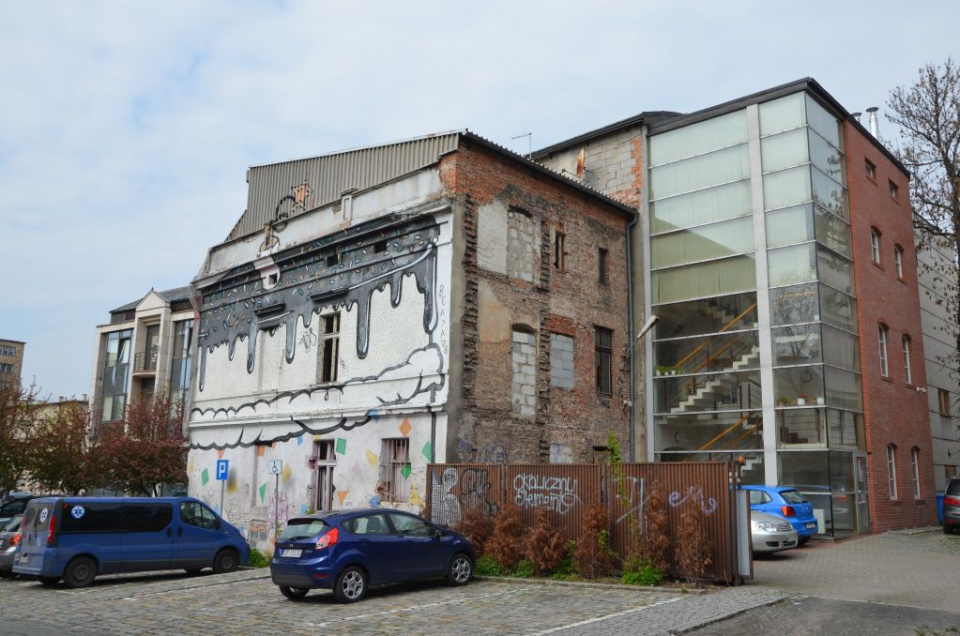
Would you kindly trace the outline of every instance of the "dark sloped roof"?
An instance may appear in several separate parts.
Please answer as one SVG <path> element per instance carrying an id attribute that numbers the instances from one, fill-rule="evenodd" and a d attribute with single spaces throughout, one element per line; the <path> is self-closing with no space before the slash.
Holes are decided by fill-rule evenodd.
<path id="1" fill-rule="evenodd" d="M 182 301 L 191 300 L 190 287 L 186 286 L 162 291 L 150 290 L 171 304 Z M 111 314 L 120 313 L 134 310 L 142 301 L 146 297 L 146 293 L 143 297 L 116 308 L 110 311 Z"/>
<path id="2" fill-rule="evenodd" d="M 672 111 L 645 111 L 637 115 L 630 117 L 551 145 L 533 152 L 533 158 L 537 159 L 553 152 L 581 144 L 595 138 L 601 137 L 615 131 L 637 125 L 653 125 L 662 121 L 674 119 L 683 114 Z"/>

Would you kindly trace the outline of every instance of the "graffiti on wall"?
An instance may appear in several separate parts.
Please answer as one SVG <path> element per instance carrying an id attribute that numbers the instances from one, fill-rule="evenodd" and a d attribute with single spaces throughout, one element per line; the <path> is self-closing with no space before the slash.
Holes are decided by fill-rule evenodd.
<path id="1" fill-rule="evenodd" d="M 487 469 L 464 469 L 460 478 L 461 488 L 460 502 L 467 510 L 477 510 L 488 516 L 493 516 L 499 512 L 499 506 L 490 501 L 491 486 Z"/>
<path id="2" fill-rule="evenodd" d="M 432 499 L 434 503 L 431 515 L 433 522 L 445 526 L 458 525 L 461 519 L 461 510 L 460 503 L 456 495 L 452 492 L 458 481 L 458 473 L 456 468 L 448 467 L 444 471 L 440 480 L 433 473 L 433 494 Z"/>
<path id="3" fill-rule="evenodd" d="M 689 501 L 699 506 L 704 514 L 711 515 L 717 510 L 717 502 L 715 498 L 705 496 L 702 488 L 697 486 L 689 486 L 684 494 L 679 491 L 672 491 L 668 497 L 668 502 L 671 507 L 678 507 Z"/>
<path id="4" fill-rule="evenodd" d="M 514 478 L 515 504 L 522 509 L 541 508 L 564 515 L 577 505 L 580 501 L 578 493 L 578 480 L 567 477 L 558 477 L 529 474 L 519 474 Z"/>

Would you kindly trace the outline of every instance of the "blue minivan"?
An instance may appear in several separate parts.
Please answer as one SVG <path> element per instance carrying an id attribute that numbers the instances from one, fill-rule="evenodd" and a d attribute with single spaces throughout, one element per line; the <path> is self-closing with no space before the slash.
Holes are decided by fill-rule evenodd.
<path id="1" fill-rule="evenodd" d="M 192 574 L 210 566 L 216 573 L 229 572 L 249 561 L 249 547 L 239 530 L 221 518 L 202 502 L 192 498 L 43 497 L 29 501 L 21 527 L 20 550 L 14 561 L 13 570 L 16 574 L 36 576 L 44 585 L 54 585 L 62 578 L 69 588 L 90 586 L 97 574 L 183 568 Z"/>

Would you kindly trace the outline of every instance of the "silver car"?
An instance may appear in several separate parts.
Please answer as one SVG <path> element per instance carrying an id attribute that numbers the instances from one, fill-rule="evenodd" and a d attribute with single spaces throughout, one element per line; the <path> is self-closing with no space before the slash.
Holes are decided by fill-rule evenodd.
<path id="1" fill-rule="evenodd" d="M 786 519 L 775 515 L 758 511 L 751 511 L 751 525 L 753 549 L 753 553 L 771 553 L 796 547 L 798 543 L 798 533 Z"/>
<path id="2" fill-rule="evenodd" d="M 15 575 L 12 571 L 14 556 L 18 548 L 17 539 L 15 539 L 19 533 L 20 525 L 24 515 L 20 514 L 15 516 L 6 523 L 0 529 L 0 578 L 13 578 Z"/>
<path id="3" fill-rule="evenodd" d="M 956 532 L 960 532 L 960 477 L 954 477 L 948 482 L 943 500 L 943 529 L 944 533 L 948 534 Z"/>

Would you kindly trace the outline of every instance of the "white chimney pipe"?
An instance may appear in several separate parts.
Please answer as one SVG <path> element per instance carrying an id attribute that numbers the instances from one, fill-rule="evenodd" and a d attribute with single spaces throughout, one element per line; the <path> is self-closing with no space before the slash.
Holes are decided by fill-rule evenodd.
<path id="1" fill-rule="evenodd" d="M 851 114 L 857 121 L 859 124 L 861 120 L 861 118 L 860 120 L 862 113 L 860 112 L 855 112 Z"/>
<path id="2" fill-rule="evenodd" d="M 871 133 L 875 138 L 879 139 L 878 124 L 878 119 L 877 115 L 878 107 L 870 107 L 865 110 L 870 114 L 869 124 Z"/>

